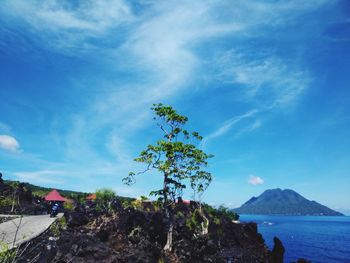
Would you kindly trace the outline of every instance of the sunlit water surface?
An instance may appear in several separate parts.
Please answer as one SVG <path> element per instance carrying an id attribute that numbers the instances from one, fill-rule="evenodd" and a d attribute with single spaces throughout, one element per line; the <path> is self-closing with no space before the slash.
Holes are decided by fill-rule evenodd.
<path id="1" fill-rule="evenodd" d="M 276 236 L 282 241 L 286 249 L 285 258 L 285 262 L 291 262 L 295 261 L 299 258 L 304 258 L 310 260 L 315 263 L 350 263 L 350 216 L 342 217 L 310 216 L 276 216 L 254 215 L 241 215 L 240 219 L 243 223 L 252 221 L 258 223 L 258 230 L 263 236 L 268 246 L 272 249 L 273 245 L 273 237 Z"/>

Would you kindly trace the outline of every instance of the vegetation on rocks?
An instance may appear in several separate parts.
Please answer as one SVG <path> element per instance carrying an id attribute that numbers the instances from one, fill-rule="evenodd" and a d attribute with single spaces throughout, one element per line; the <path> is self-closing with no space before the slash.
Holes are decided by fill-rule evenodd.
<path id="1" fill-rule="evenodd" d="M 95 199 L 96 205 L 96 209 L 100 211 L 104 211 L 108 213 L 112 211 L 112 203 L 116 196 L 115 192 L 113 190 L 105 188 L 101 188 L 103 189 L 98 189 L 95 194 L 96 194 L 96 201 Z"/>
<path id="2" fill-rule="evenodd" d="M 209 229 L 206 235 L 201 235 L 201 216 L 198 205 L 177 204 L 173 207 L 175 215 L 173 234 L 173 251 L 164 251 L 163 249 L 167 241 L 167 218 L 163 210 L 155 211 L 147 211 L 143 209 L 125 208 L 121 205 L 116 205 L 120 200 L 114 199 L 113 213 L 101 213 L 92 208 L 76 207 L 74 212 L 68 212 L 65 216 L 66 223 L 58 222 L 51 228 L 49 232 L 33 241 L 23 261 L 19 260 L 17 262 L 25 262 L 37 256 L 37 262 L 150 262 L 226 262 L 230 260 L 236 262 L 271 262 L 272 255 L 266 246 L 254 223 L 240 224 L 234 224 L 229 217 L 222 213 L 218 224 L 213 223 L 217 214 L 212 212 L 216 209 L 206 205 L 201 209 L 209 219 Z M 82 216 L 86 219 L 81 220 Z M 80 213 L 78 217 L 76 213 Z"/>

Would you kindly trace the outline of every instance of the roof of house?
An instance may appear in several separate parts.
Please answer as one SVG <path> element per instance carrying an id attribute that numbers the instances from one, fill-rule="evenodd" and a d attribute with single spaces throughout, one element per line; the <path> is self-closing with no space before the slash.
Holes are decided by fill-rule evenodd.
<path id="1" fill-rule="evenodd" d="M 87 200 L 96 200 L 96 194 L 91 194 L 87 196 L 86 199 Z"/>
<path id="2" fill-rule="evenodd" d="M 54 189 L 49 193 L 43 198 L 47 201 L 67 201 L 67 199 L 61 196 L 57 190 Z"/>

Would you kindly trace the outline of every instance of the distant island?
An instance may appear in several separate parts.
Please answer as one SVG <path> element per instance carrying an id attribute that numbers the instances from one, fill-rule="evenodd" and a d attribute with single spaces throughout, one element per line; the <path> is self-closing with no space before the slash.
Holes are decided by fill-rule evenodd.
<path id="1" fill-rule="evenodd" d="M 283 215 L 298 215 L 305 216 L 303 215 L 322 216 L 345 216 L 342 214 L 314 201 L 311 201 L 305 198 L 296 192 L 292 190 L 288 189 L 283 190 L 279 188 L 264 191 L 261 195 L 257 197 L 253 197 L 245 203 L 240 207 L 232 210 L 239 214 L 250 214 Z"/>

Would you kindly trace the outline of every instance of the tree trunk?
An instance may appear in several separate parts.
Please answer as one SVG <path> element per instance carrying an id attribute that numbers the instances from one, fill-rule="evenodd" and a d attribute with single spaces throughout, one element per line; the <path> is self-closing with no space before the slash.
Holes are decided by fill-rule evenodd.
<path id="1" fill-rule="evenodd" d="M 11 213 L 15 212 L 14 211 L 16 201 L 16 197 L 13 193 L 12 204 Z"/>
<path id="2" fill-rule="evenodd" d="M 165 211 L 166 218 L 168 222 L 167 222 L 169 225 L 167 233 L 167 242 L 163 249 L 163 250 L 167 251 L 171 251 L 172 249 L 172 243 L 173 225 L 173 221 L 171 215 L 169 204 L 167 196 L 168 191 L 167 186 L 167 181 L 168 175 L 166 172 L 164 176 L 163 189 L 163 199 L 164 197 L 163 203 Z"/>
<path id="3" fill-rule="evenodd" d="M 14 198 L 12 202 L 11 213 L 13 213 L 14 212 L 15 202 Z"/>
<path id="4" fill-rule="evenodd" d="M 166 251 L 171 251 L 172 249 L 173 229 L 173 224 L 171 221 L 167 234 L 167 242 L 163 249 Z"/>
<path id="5" fill-rule="evenodd" d="M 202 235 L 204 235 L 208 234 L 209 224 L 209 220 L 205 215 L 203 211 L 201 201 L 199 201 L 199 207 L 200 213 L 203 218 L 204 222 L 201 223 L 202 231 Z"/>
<path id="6" fill-rule="evenodd" d="M 209 222 L 208 218 L 207 218 L 203 213 L 202 216 L 204 220 L 205 221 L 201 223 L 202 229 L 202 235 L 204 235 L 208 234 Z"/>

